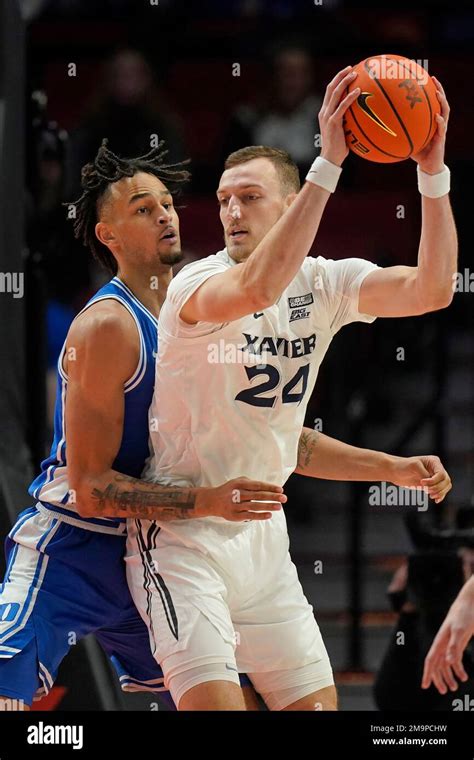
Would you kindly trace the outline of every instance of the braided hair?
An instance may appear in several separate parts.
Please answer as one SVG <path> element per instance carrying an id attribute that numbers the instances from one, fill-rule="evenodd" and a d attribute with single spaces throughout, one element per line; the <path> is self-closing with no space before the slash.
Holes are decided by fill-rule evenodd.
<path id="1" fill-rule="evenodd" d="M 104 138 L 94 161 L 83 166 L 81 173 L 81 185 L 83 192 L 81 196 L 74 204 L 76 211 L 73 227 L 75 237 L 91 250 L 94 258 L 114 276 L 117 272 L 117 261 L 109 249 L 96 236 L 95 231 L 101 202 L 109 186 L 125 177 L 131 177 L 140 171 L 153 175 L 162 181 L 171 193 L 176 194 L 182 184 L 188 181 L 191 175 L 184 167 L 190 160 L 172 164 L 164 164 L 163 159 L 169 153 L 164 148 L 164 140 L 144 155 L 136 158 L 120 158 L 107 147 L 108 140 Z"/>

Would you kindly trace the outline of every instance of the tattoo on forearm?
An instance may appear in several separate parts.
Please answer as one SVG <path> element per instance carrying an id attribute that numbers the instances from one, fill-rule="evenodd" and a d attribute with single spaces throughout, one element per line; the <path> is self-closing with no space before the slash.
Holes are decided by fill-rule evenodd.
<path id="1" fill-rule="evenodd" d="M 301 469 L 309 466 L 319 434 L 316 430 L 311 433 L 303 431 L 300 437 L 298 445 L 298 455 L 297 466 Z"/>
<path id="2" fill-rule="evenodd" d="M 96 503 L 97 512 L 107 512 L 107 516 L 122 516 L 137 517 L 143 519 L 160 520 L 188 519 L 194 517 L 195 495 L 189 488 L 168 487 L 142 481 L 123 475 L 118 475 L 102 490 L 94 488 L 91 495 Z M 122 484 L 129 482 L 132 488 L 126 490 Z"/>

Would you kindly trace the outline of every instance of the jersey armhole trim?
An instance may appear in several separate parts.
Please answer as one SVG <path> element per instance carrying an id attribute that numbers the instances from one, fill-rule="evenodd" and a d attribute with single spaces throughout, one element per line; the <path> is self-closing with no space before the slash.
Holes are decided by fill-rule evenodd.
<path id="1" fill-rule="evenodd" d="M 124 392 L 127 393 L 133 389 L 139 384 L 143 377 L 146 369 L 147 362 L 143 335 L 139 321 L 132 309 L 123 298 L 116 294 L 107 294 L 94 300 L 83 308 L 76 316 L 83 314 L 89 308 L 100 301 L 109 300 L 114 300 L 120 303 L 125 307 L 132 317 L 137 328 L 140 345 L 140 353 L 138 363 L 134 372 L 128 380 L 124 384 Z M 68 377 L 63 368 L 63 360 L 66 347 L 66 342 L 65 340 L 58 359 L 58 372 L 64 381 L 68 383 Z"/>

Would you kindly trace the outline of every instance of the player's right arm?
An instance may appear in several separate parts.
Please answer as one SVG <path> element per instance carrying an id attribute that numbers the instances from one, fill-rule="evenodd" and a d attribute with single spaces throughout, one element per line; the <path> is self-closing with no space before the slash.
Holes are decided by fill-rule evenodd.
<path id="1" fill-rule="evenodd" d="M 207 279 L 190 297 L 181 309 L 180 316 L 186 322 L 191 324 L 200 321 L 219 323 L 234 320 L 273 305 L 298 272 L 314 241 L 326 205 L 330 195 L 329 191 L 307 181 L 284 214 L 265 236 L 245 262 Z M 344 97 L 345 90 L 353 78 L 350 66 L 336 75 L 327 87 L 324 100 L 319 115 L 322 145 L 321 157 L 340 167 L 348 152 L 343 129 L 343 115 L 360 93 L 358 87 Z"/>
<path id="2" fill-rule="evenodd" d="M 85 517 L 120 517 L 159 520 L 187 519 L 215 515 L 234 521 L 268 519 L 286 498 L 280 487 L 243 478 L 237 478 L 216 488 L 167 487 L 137 479 L 114 470 L 112 466 L 121 445 L 125 406 L 124 384 L 134 373 L 139 357 L 139 344 L 136 326 L 132 318 L 119 304 L 110 301 L 92 306 L 73 322 L 68 335 L 66 352 L 68 381 L 66 400 L 66 425 L 68 472 L 71 497 L 74 501 L 79 514 Z M 276 502 L 264 505 L 250 504 L 251 499 Z"/>

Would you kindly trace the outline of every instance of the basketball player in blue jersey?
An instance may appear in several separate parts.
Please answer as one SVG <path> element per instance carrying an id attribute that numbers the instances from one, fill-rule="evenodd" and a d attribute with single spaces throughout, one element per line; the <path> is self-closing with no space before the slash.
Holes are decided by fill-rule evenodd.
<path id="1" fill-rule="evenodd" d="M 157 318 L 172 274 L 171 265 L 181 260 L 179 222 L 168 187 L 184 182 L 189 174 L 180 166 L 166 167 L 161 148 L 135 160 L 120 160 L 103 144 L 93 164 L 85 165 L 82 176 L 83 194 L 76 205 L 75 232 L 114 276 L 90 301 L 72 323 L 58 362 L 58 382 L 52 451 L 29 490 L 36 503 L 22 513 L 6 539 L 7 569 L 0 591 L 0 700 L 17 701 L 18 710 L 51 691 L 60 664 L 71 643 L 93 632 L 116 668 L 124 691 L 163 691 L 163 675 L 151 653 L 148 632 L 133 603 L 127 585 L 123 561 L 127 517 L 176 519 L 218 514 L 230 520 L 262 520 L 275 505 L 265 503 L 263 513 L 255 503 L 248 512 L 248 499 L 283 500 L 282 489 L 241 478 L 215 489 L 167 488 L 138 480 L 148 453 L 148 411 L 153 392 L 157 343 Z M 107 222 L 118 219 L 112 234 Z M 159 576 L 147 579 L 150 584 L 160 583 Z"/>

